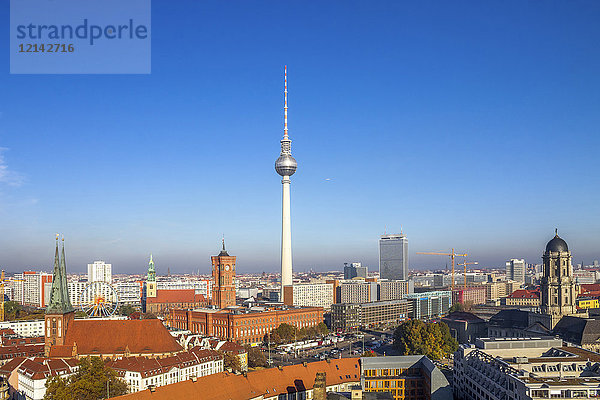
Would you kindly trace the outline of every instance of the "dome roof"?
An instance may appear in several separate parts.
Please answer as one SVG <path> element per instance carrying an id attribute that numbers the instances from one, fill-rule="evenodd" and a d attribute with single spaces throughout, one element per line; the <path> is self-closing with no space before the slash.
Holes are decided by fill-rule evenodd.
<path id="1" fill-rule="evenodd" d="M 566 242 L 561 238 L 559 237 L 557 233 L 556 233 L 555 237 L 547 243 L 546 250 L 546 252 L 567 252 L 568 250 L 568 246 Z"/>

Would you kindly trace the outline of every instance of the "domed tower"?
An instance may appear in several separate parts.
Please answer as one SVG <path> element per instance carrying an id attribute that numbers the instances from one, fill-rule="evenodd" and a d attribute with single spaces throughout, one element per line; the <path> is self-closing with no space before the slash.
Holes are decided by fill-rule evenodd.
<path id="1" fill-rule="evenodd" d="M 554 320 L 558 321 L 562 316 L 576 314 L 576 298 L 577 294 L 576 285 L 573 278 L 572 257 L 567 244 L 563 239 L 559 237 L 556 230 L 555 237 L 547 243 L 545 251 L 543 255 L 543 276 L 541 282 L 541 305 L 540 309 L 542 313 L 552 316 L 553 321 L 552 325 L 555 325 Z"/>
<path id="2" fill-rule="evenodd" d="M 275 163 L 275 170 L 282 178 L 283 191 L 282 200 L 282 226 L 281 249 L 281 301 L 283 301 L 284 285 L 292 285 L 292 263 L 291 240 L 290 192 L 290 178 L 296 171 L 297 167 L 297 163 L 291 154 L 291 141 L 288 136 L 287 117 L 287 65 L 284 69 L 284 135 L 281 141 L 281 150 L 280 155 Z"/>

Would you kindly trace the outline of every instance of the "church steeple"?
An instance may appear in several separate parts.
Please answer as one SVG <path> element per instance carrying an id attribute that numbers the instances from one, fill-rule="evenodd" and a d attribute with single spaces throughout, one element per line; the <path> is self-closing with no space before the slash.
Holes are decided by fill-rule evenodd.
<path id="1" fill-rule="evenodd" d="M 51 348 L 55 345 L 63 345 L 67 329 L 74 317 L 74 308 L 71 303 L 68 291 L 66 267 L 66 260 L 64 246 L 64 237 L 61 252 L 61 257 L 59 257 L 58 234 L 56 234 L 56 242 L 53 277 L 50 302 L 45 313 L 45 345 L 44 349 L 46 357 L 50 355 Z"/>
<path id="2" fill-rule="evenodd" d="M 75 311 L 71 303 L 68 291 L 64 243 L 64 237 L 63 239 L 61 257 L 59 257 L 58 234 L 56 236 L 55 258 L 54 263 L 53 278 L 50 302 L 46 310 L 46 313 L 55 314 L 63 314 Z"/>

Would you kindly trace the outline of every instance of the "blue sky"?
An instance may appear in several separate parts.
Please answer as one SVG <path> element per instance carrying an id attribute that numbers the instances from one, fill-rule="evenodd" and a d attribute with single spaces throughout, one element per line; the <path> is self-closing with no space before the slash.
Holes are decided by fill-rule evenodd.
<path id="1" fill-rule="evenodd" d="M 209 272 L 210 255 L 216 253 L 224 233 L 230 253 L 238 256 L 239 272 L 276 271 L 279 267 L 281 183 L 273 168 L 283 130 L 283 65 L 288 64 L 290 137 L 299 168 L 292 180 L 292 213 L 294 269 L 340 269 L 346 261 L 361 261 L 371 269 L 377 269 L 377 237 L 385 231 L 398 232 L 401 225 L 409 238 L 412 267 L 444 266 L 445 258 L 413 255 L 417 251 L 465 250 L 484 265 L 501 266 L 507 258 L 522 257 L 537 263 L 556 226 L 569 244 L 576 262 L 599 260 L 599 237 L 600 53 L 600 3 L 595 1 L 417 2 L 370 2 L 180 1 L 152 0 L 152 73 L 148 75 L 9 75 L 8 36 L 0 42 L 0 263 L 7 271 L 51 267 L 55 231 L 66 235 L 69 271 L 80 271 L 95 258 L 112 262 L 115 272 L 144 271 L 149 253 L 153 251 L 159 272 Z M 8 27 L 8 2 L 1 2 L 0 22 Z"/>

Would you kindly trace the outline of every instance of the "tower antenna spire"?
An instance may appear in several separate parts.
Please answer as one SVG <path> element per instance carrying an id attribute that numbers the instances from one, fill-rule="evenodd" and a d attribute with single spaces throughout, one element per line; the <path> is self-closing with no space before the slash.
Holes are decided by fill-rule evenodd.
<path id="1" fill-rule="evenodd" d="M 284 139 L 288 139 L 288 133 L 287 114 L 288 110 L 287 99 L 287 65 L 285 65 L 284 68 Z"/>

